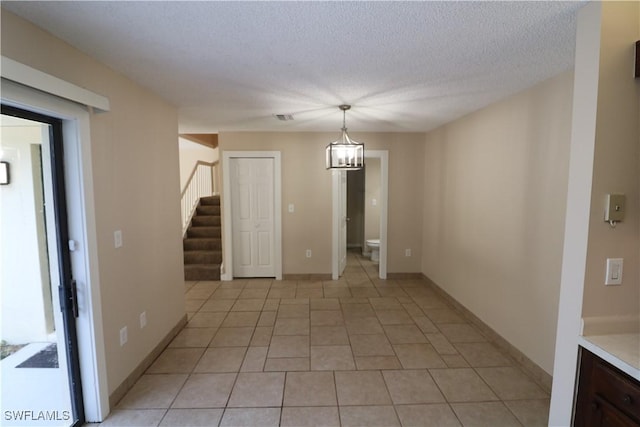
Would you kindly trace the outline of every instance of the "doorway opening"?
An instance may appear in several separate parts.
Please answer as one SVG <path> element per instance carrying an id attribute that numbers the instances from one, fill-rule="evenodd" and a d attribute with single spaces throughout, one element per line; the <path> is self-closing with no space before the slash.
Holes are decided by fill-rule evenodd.
<path id="1" fill-rule="evenodd" d="M 370 150 L 365 152 L 365 169 L 357 171 L 334 171 L 332 179 L 333 205 L 333 239 L 332 262 L 332 277 L 335 281 L 341 276 L 344 269 L 347 249 L 358 249 L 363 256 L 370 256 L 371 246 L 367 244 L 367 240 L 379 240 L 379 251 L 374 258 L 380 258 L 375 261 L 378 269 L 377 276 L 382 279 L 386 279 L 387 271 L 387 239 L 388 185 L 388 150 Z"/>
<path id="2" fill-rule="evenodd" d="M 374 243 L 380 239 L 380 207 L 381 185 L 381 158 L 369 157 L 365 159 L 365 168 L 355 171 L 347 172 L 347 249 L 359 249 L 362 255 L 371 259 L 377 268 L 378 260 L 375 253 L 372 257 L 373 250 L 378 250 Z"/>
<path id="3" fill-rule="evenodd" d="M 6 349 L 0 364 L 2 371 L 2 420 L 12 425 L 43 425 L 60 426 L 81 425 L 85 420 L 80 373 L 75 319 L 77 311 L 75 285 L 72 278 L 69 251 L 62 143 L 62 120 L 3 105 L 0 147 L 3 161 L 10 166 L 9 178 L 0 190 L 0 196 L 3 212 L 0 218 L 1 247 L 0 252 L 2 323 L 0 337 Z"/>
<path id="4" fill-rule="evenodd" d="M 107 382 L 104 333 L 102 325 L 101 300 L 99 283 L 97 239 L 94 202 L 89 109 L 83 104 L 68 101 L 64 94 L 53 96 L 46 79 L 36 80 L 36 84 L 42 83 L 39 91 L 3 78 L 1 97 L 3 113 L 6 107 L 24 111 L 27 119 L 52 125 L 62 138 L 51 138 L 50 143 L 64 139 L 64 147 L 55 147 L 55 156 L 48 162 L 51 153 L 46 153 L 42 145 L 43 175 L 51 176 L 56 196 L 49 198 L 54 203 L 45 203 L 45 214 L 52 208 L 54 214 L 46 214 L 53 219 L 68 217 L 68 222 L 60 221 L 61 226 L 67 225 L 65 231 L 46 224 L 48 237 L 52 232 L 55 236 L 47 239 L 50 273 L 50 280 L 58 280 L 65 288 L 62 298 L 55 286 L 50 287 L 54 319 L 56 315 L 62 316 L 59 306 L 64 307 L 68 322 L 62 321 L 65 329 L 75 326 L 77 338 L 76 357 L 65 342 L 58 342 L 56 348 L 59 358 L 58 363 L 62 366 L 77 358 L 79 362 L 72 369 L 74 379 L 69 386 L 79 391 L 72 398 L 72 420 L 64 425 L 82 425 L 77 411 L 83 408 L 85 422 L 98 422 L 103 420 L 109 412 L 109 398 Z M 58 413 L 40 413 L 34 408 L 21 408 L 23 416 L 42 416 L 56 417 Z M 69 84 L 68 88 L 78 91 L 94 106 L 94 98 L 103 99 L 95 94 Z M 71 275 L 76 286 L 77 306 L 71 303 L 71 281 L 60 279 Z M 34 71 L 27 69 L 18 74 L 23 67 L 13 64 L 17 76 Z M 0 187 L 0 193 L 17 183 L 10 178 L 10 183 Z M 17 178 L 16 170 L 9 165 L 10 174 Z M 65 204 L 57 198 L 58 194 L 65 194 Z M 108 101 L 101 103 L 104 112 L 108 110 Z M 35 421 L 40 425 L 48 425 L 53 423 Z M 53 168 L 63 162 L 65 168 Z M 7 421 L 7 424 L 29 425 L 29 423 L 20 424 Z M 46 403 L 50 396 L 38 401 Z M 43 179 L 45 195 L 48 190 Z M 6 389 L 4 375 L 2 389 Z M 2 417 L 6 416 L 3 405 Z M 51 164 L 51 170 L 44 169 Z"/>
<path id="5" fill-rule="evenodd" d="M 365 168 L 358 170 L 347 172 L 347 202 L 346 206 L 347 212 L 347 250 L 354 251 L 365 252 L 366 248 L 365 243 L 365 197 L 366 187 L 365 183 L 367 166 L 365 163 Z"/>

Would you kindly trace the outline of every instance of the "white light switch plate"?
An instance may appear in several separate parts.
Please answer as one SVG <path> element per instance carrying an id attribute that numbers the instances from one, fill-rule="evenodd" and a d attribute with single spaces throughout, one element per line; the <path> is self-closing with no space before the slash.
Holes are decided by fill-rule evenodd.
<path id="1" fill-rule="evenodd" d="M 119 248 L 123 246 L 122 233 L 122 231 L 121 230 L 117 230 L 115 231 L 114 232 L 114 244 L 115 248 Z"/>
<path id="2" fill-rule="evenodd" d="M 607 258 L 606 272 L 605 285 L 622 285 L 623 267 L 623 258 Z"/>
<path id="3" fill-rule="evenodd" d="M 127 328 L 125 325 L 124 327 L 120 329 L 120 346 L 124 346 L 127 343 L 128 339 L 128 333 Z"/>

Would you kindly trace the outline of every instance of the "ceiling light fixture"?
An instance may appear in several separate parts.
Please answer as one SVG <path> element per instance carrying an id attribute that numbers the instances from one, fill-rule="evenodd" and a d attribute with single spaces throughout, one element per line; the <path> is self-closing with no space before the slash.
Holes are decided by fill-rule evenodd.
<path id="1" fill-rule="evenodd" d="M 340 105 L 339 107 L 343 114 L 343 125 L 341 138 L 334 142 L 326 146 L 326 169 L 353 170 L 358 170 L 363 168 L 364 164 L 364 144 L 350 139 L 347 133 L 346 122 L 346 111 L 350 109 L 351 105 Z"/>

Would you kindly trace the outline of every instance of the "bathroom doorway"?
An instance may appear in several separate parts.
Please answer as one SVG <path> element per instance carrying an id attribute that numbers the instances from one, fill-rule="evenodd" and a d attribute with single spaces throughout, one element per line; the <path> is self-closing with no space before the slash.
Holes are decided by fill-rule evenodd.
<path id="1" fill-rule="evenodd" d="M 365 168 L 355 171 L 351 171 L 347 173 L 347 250 L 357 250 L 362 254 L 366 252 L 366 247 L 364 243 L 365 229 L 365 191 L 366 163 Z"/>
<path id="2" fill-rule="evenodd" d="M 365 161 L 365 167 L 360 170 L 347 172 L 347 248 L 351 250 L 359 250 L 362 255 L 370 257 L 372 248 L 366 242 L 370 240 L 378 240 L 380 236 L 380 218 L 381 168 L 380 158 L 368 157 Z"/>
<path id="3" fill-rule="evenodd" d="M 379 266 L 378 277 L 386 280 L 387 272 L 387 239 L 388 185 L 388 150 L 365 150 L 365 171 L 356 171 L 342 172 L 347 174 L 347 195 L 344 200 L 340 197 L 341 191 L 339 179 L 333 179 L 333 221 L 334 227 L 332 257 L 332 279 L 337 280 L 340 276 L 340 253 L 346 253 L 347 246 L 354 247 L 358 244 L 366 252 L 366 240 L 379 238 L 380 242 L 379 251 Z M 347 237 L 342 241 L 339 229 L 344 220 L 342 203 L 347 203 Z M 377 174 L 369 173 L 369 178 L 375 179 L 378 185 L 369 184 L 370 190 L 375 189 L 371 194 L 367 194 L 367 162 L 370 170 L 375 169 L 374 165 L 379 166 Z M 351 196 L 354 200 L 351 212 L 349 212 L 349 182 L 352 180 L 356 182 L 354 192 Z M 367 223 L 367 204 L 374 205 L 377 209 L 370 209 L 370 213 L 377 212 L 375 216 L 377 221 L 369 219 L 369 227 Z M 364 193 L 359 186 L 359 180 L 364 180 Z M 362 221 L 358 220 L 357 209 L 361 210 Z M 356 174 L 363 174 L 359 178 Z M 361 196 L 356 193 L 362 192 Z M 359 203 L 357 199 L 362 199 Z M 350 215 L 355 215 L 352 219 Z"/>

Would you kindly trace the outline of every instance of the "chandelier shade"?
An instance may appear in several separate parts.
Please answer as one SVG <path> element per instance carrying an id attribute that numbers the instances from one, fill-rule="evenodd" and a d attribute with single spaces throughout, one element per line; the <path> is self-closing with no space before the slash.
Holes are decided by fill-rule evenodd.
<path id="1" fill-rule="evenodd" d="M 351 170 L 358 170 L 364 168 L 364 144 L 353 140 L 348 135 L 346 125 L 346 111 L 350 109 L 350 105 L 340 105 L 339 107 L 343 112 L 343 124 L 341 138 L 327 145 L 326 150 L 326 169 Z"/>

